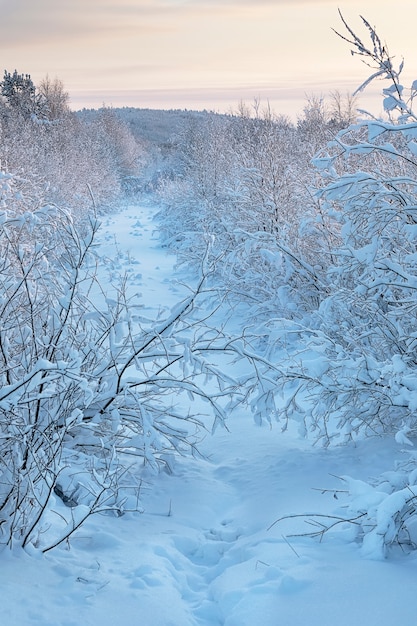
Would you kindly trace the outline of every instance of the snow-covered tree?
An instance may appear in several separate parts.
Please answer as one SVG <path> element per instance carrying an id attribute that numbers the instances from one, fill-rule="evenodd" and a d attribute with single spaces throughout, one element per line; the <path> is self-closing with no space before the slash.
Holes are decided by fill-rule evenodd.
<path id="1" fill-rule="evenodd" d="M 117 114 L 114 110 L 108 107 L 103 107 L 98 110 L 93 122 L 91 128 L 96 130 L 101 145 L 100 150 L 104 156 L 111 161 L 115 170 L 121 179 L 122 178 L 137 173 L 139 156 L 141 152 L 139 143 L 134 138 L 128 126 Z"/>
<path id="2" fill-rule="evenodd" d="M 304 129 L 297 128 L 288 120 L 256 106 L 254 118 L 244 107 L 236 116 L 218 116 L 209 113 L 204 120 L 194 119 L 181 137 L 185 166 L 178 177 L 167 181 L 160 188 L 164 206 L 160 222 L 168 244 L 184 260 L 192 265 L 204 249 L 206 240 L 213 240 L 212 253 L 218 257 L 218 278 L 227 288 L 231 297 L 253 303 L 258 315 L 267 316 L 284 312 L 289 306 L 292 310 L 310 308 L 319 296 L 318 286 L 323 280 L 323 273 L 329 262 L 335 235 L 331 227 L 331 219 L 321 211 L 320 202 L 311 192 L 311 187 L 318 175 L 311 164 Z M 325 144 L 324 133 L 311 128 L 321 146 Z"/>
<path id="3" fill-rule="evenodd" d="M 48 75 L 39 83 L 38 92 L 45 105 L 44 107 L 49 120 L 57 120 L 69 113 L 69 94 L 65 89 L 62 80 L 56 77 L 52 80 Z"/>
<path id="4" fill-rule="evenodd" d="M 16 177 L 2 171 L 0 179 L 0 259 L 0 545 L 34 545 L 45 551 L 64 541 L 91 513 L 112 511 L 119 515 L 126 510 L 138 510 L 142 478 L 164 467 L 169 468 L 175 454 L 195 453 L 200 434 L 225 421 L 228 406 L 244 396 L 244 382 L 235 380 L 215 365 L 212 355 L 241 355 L 222 329 L 209 321 L 219 306 L 219 294 L 205 285 L 210 268 L 202 261 L 200 279 L 184 300 L 155 320 L 143 319 L 139 298 L 128 297 L 124 279 L 101 286 L 97 278 L 94 242 L 99 225 L 93 216 L 75 222 L 70 212 L 51 205 L 24 212 L 14 210 L 14 201 L 18 193 Z M 182 397 L 199 397 L 206 401 L 210 417 L 200 414 L 194 415 L 180 408 Z M 69 507 L 54 515 L 52 505 L 57 496 Z M 212 298 L 212 313 L 206 306 Z"/>
<path id="5" fill-rule="evenodd" d="M 347 32 L 342 37 L 372 70 L 372 74 L 359 90 L 377 78 L 388 80 L 388 85 L 383 89 L 385 116 L 380 119 L 370 116 L 342 130 L 314 162 L 327 181 L 319 193 L 323 208 L 339 226 L 339 241 L 332 253 L 333 260 L 328 269 L 327 294 L 303 326 L 288 323 L 275 327 L 274 341 L 287 350 L 288 355 L 277 378 L 282 388 L 281 414 L 296 416 L 307 430 L 327 445 L 332 442 L 345 442 L 363 435 L 392 435 L 401 446 L 413 446 L 417 432 L 416 290 L 417 286 L 417 118 L 413 105 L 417 89 L 415 80 L 407 91 L 401 83 L 402 63 L 397 67 L 375 29 L 362 17 L 370 42 L 365 44 L 340 15 Z M 415 454 L 410 453 L 397 466 L 395 471 L 388 472 L 369 485 L 345 478 L 349 497 L 347 508 L 338 521 L 350 520 L 363 544 L 365 555 L 384 556 L 389 546 L 400 545 L 415 548 L 417 543 L 416 533 L 417 471 Z"/>
<path id="6" fill-rule="evenodd" d="M 45 109 L 45 101 L 41 94 L 37 90 L 29 74 L 19 74 L 16 69 L 12 74 L 5 69 L 3 79 L 0 83 L 1 94 L 8 106 L 15 112 L 25 118 L 33 116 L 44 117 Z"/>
<path id="7" fill-rule="evenodd" d="M 71 207 L 74 213 L 84 213 L 91 208 L 93 194 L 96 207 L 100 210 L 110 206 L 120 195 L 123 178 L 128 174 L 137 173 L 139 164 L 139 156 L 143 150 L 130 132 L 128 127 L 112 111 L 100 112 L 92 119 L 70 112 L 67 103 L 67 95 L 59 78 L 51 81 L 47 78 L 42 81 L 39 91 L 44 106 L 42 119 L 35 115 L 27 117 L 22 116 L 19 106 L 13 107 L 2 101 L 4 115 L 0 115 L 0 162 L 7 170 L 19 175 L 23 193 L 26 184 L 26 210 L 31 197 L 31 206 L 36 207 L 45 202 L 52 202 L 62 206 Z M 31 82 L 31 93 L 38 93 Z"/>
<path id="8" fill-rule="evenodd" d="M 319 340 L 323 347 L 325 336 L 329 352 L 329 397 L 338 398 L 332 408 L 341 416 L 341 422 L 348 430 L 356 425 L 377 432 L 416 428 L 414 386 L 410 382 L 415 376 L 415 347 L 416 343 L 415 308 L 416 265 L 415 260 L 417 171 L 416 150 L 417 124 L 411 104 L 415 86 L 411 87 L 409 102 L 404 101 L 405 91 L 399 81 L 402 67 L 395 71 L 392 59 L 373 28 L 364 20 L 371 36 L 372 48 L 367 48 L 347 26 L 355 51 L 375 66 L 374 77 L 389 78 L 390 84 L 384 91 L 384 105 L 392 120 L 368 119 L 352 125 L 329 144 L 328 151 L 316 160 L 317 166 L 324 169 L 329 182 L 319 193 L 326 211 L 333 214 L 340 227 L 340 244 L 334 252 L 335 263 L 329 267 L 329 282 L 332 286 L 330 295 L 323 301 L 317 313 L 318 328 L 322 334 Z"/>

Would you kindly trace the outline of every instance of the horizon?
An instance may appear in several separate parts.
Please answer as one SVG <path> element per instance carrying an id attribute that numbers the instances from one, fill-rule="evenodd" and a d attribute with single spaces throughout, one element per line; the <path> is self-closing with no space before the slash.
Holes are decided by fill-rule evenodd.
<path id="1" fill-rule="evenodd" d="M 405 87 L 417 76 L 417 63 L 414 52 L 413 16 L 417 17 L 417 6 L 413 0 L 403 0 L 401 14 L 393 12 L 391 6 L 380 6 L 379 0 L 350 0 L 348 8 L 336 0 L 178 0 L 125 0 L 121 6 L 114 0 L 65 0 L 58 5 L 50 0 L 19 0 L 3 7 L 0 28 L 2 58 L 5 70 L 30 74 L 36 84 L 47 75 L 61 79 L 70 97 L 70 107 L 75 110 L 105 106 L 138 108 L 207 110 L 224 113 L 236 110 L 241 100 L 249 105 L 256 99 L 270 106 L 274 112 L 295 118 L 302 113 L 308 97 L 324 97 L 332 91 L 351 94 L 372 71 L 350 55 L 349 45 L 338 38 L 333 29 L 343 33 L 344 28 L 338 13 L 339 6 L 348 23 L 359 36 L 366 38 L 366 29 L 360 19 L 361 13 L 372 24 L 398 60 L 405 59 Z M 359 106 L 378 114 L 382 109 L 380 94 L 384 85 L 377 82 L 360 95 Z"/>

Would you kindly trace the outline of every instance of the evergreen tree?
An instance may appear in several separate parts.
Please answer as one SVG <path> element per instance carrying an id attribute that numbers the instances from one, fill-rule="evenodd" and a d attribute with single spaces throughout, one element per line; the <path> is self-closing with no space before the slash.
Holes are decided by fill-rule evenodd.
<path id="1" fill-rule="evenodd" d="M 34 84 L 29 74 L 18 74 L 16 69 L 12 74 L 5 69 L 3 81 L 0 84 L 0 92 L 6 102 L 7 106 L 16 111 L 27 118 L 33 115 L 40 117 L 44 117 L 44 98 L 38 93 Z"/>

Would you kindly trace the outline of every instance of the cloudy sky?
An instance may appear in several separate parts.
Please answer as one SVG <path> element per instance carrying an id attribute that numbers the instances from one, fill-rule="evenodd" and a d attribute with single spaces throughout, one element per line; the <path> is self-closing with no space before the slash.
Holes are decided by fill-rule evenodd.
<path id="1" fill-rule="evenodd" d="M 240 100 L 250 103 L 256 97 L 269 102 L 277 113 L 300 113 L 308 94 L 327 94 L 330 90 L 353 91 L 368 74 L 358 58 L 351 58 L 348 46 L 335 35 L 331 28 L 342 29 L 337 10 L 339 6 L 352 28 L 366 36 L 358 15 L 363 15 L 375 26 L 393 54 L 406 59 L 405 77 L 411 80 L 417 77 L 417 63 L 415 29 L 417 14 L 417 0 L 403 0 L 397 4 L 389 0 L 0 0 L 0 72 L 17 70 L 21 73 L 30 73 L 35 83 L 47 74 L 61 78 L 70 94 L 72 107 L 129 106 L 160 108 L 206 108 L 222 112 L 236 108 Z M 364 106 L 380 106 L 368 96 L 359 102 Z"/>

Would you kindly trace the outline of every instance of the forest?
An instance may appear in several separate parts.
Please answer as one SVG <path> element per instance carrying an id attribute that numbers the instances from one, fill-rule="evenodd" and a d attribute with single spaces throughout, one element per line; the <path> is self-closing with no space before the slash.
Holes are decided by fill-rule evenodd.
<path id="1" fill-rule="evenodd" d="M 284 431 L 294 423 L 313 446 L 353 446 L 364 438 L 393 439 L 408 450 L 399 461 L 388 458 L 386 472 L 369 485 L 368 497 L 358 498 L 353 485 L 348 513 L 321 523 L 319 535 L 341 522 L 355 527 L 357 540 L 385 558 L 395 546 L 409 551 L 417 546 L 417 463 L 413 445 L 417 432 L 417 327 L 417 114 L 413 110 L 417 80 L 407 88 L 401 84 L 402 63 L 397 67 L 374 29 L 363 19 L 369 43 L 364 43 L 344 21 L 342 37 L 371 71 L 358 93 L 372 80 L 384 79 L 382 117 L 356 111 L 356 97 L 336 91 L 323 98 L 310 97 L 297 121 L 275 114 L 265 102 L 241 103 L 229 115 L 205 111 L 159 111 L 130 108 L 71 111 L 63 83 L 47 77 L 36 87 L 28 74 L 5 71 L 0 89 L 0 544 L 5 548 L 29 548 L 46 553 L 65 543 L 93 514 L 141 511 L 142 477 L 171 471 L 177 455 L 198 455 L 201 435 L 227 426 L 229 415 L 243 406 L 252 413 L 255 425 L 276 426 Z M 129 277 L 105 278 L 95 251 L 97 234 L 105 216 L 139 199 L 158 203 L 157 223 L 163 248 L 176 256 L 178 267 L 187 273 L 187 295 L 154 319 L 147 319 L 129 292 Z M 71 512 L 64 523 L 50 512 L 57 497 Z M 207 410 L 185 410 L 186 399 L 202 401 Z"/>

